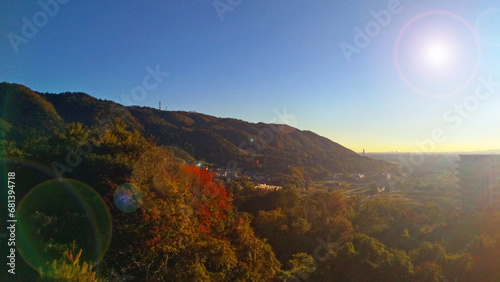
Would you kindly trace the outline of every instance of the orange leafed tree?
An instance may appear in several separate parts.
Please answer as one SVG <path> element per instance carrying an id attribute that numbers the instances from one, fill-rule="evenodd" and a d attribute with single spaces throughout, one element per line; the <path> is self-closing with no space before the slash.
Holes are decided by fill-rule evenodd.
<path id="1" fill-rule="evenodd" d="M 232 209 L 231 200 L 223 186 L 213 180 L 214 173 L 196 166 L 188 165 L 183 165 L 181 168 L 181 172 L 188 181 L 188 184 L 193 195 L 193 208 L 198 219 L 198 231 L 207 234 L 211 233 L 210 228 L 215 221 L 223 220 L 226 216 L 226 213 Z"/>

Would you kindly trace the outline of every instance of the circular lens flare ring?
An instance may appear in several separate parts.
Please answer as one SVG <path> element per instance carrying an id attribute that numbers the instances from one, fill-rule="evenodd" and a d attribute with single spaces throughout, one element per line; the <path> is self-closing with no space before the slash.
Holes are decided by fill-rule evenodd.
<path id="1" fill-rule="evenodd" d="M 478 72 L 481 60 L 481 44 L 477 34 L 471 25 L 463 18 L 451 12 L 440 10 L 433 10 L 417 15 L 404 25 L 404 26 L 399 33 L 395 43 L 394 60 L 398 74 L 407 86 L 414 91 L 425 96 L 436 97 L 444 97 L 451 96 L 460 92 L 466 88 L 473 80 L 476 76 Z M 419 20 L 425 17 L 438 14 L 439 15 L 443 15 L 451 17 L 459 21 L 470 31 L 474 38 L 475 44 L 477 51 L 477 57 L 473 72 L 469 78 L 459 87 L 451 91 L 439 94 L 432 94 L 424 91 L 413 85 L 403 73 L 399 60 L 399 50 L 401 39 L 409 27 Z M 425 50 L 427 57 L 428 63 L 434 64 L 442 67 L 451 57 L 448 52 L 449 50 L 444 43 L 434 42 L 436 43 L 430 43 L 430 45 L 426 46 Z"/>
<path id="2" fill-rule="evenodd" d="M 82 261 L 98 263 L 102 260 L 110 245 L 112 234 L 112 219 L 106 204 L 100 195 L 91 187 L 77 180 L 64 178 L 60 180 L 56 179 L 49 180 L 39 184 L 30 190 L 20 201 L 15 215 L 18 220 L 17 239 L 16 245 L 21 258 L 36 271 L 45 271 L 52 261 L 60 258 L 64 254 L 59 250 L 62 246 L 67 245 L 74 241 L 83 250 Z M 51 276 L 50 272 L 44 274 Z"/>

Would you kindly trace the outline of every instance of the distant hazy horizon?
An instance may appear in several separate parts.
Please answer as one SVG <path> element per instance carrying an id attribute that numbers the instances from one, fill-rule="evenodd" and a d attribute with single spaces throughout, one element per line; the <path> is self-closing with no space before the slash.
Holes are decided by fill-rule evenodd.
<path id="1" fill-rule="evenodd" d="M 365 152 L 366 155 L 375 154 L 442 154 L 453 155 L 468 154 L 489 155 L 496 155 L 500 154 L 500 149 L 496 150 L 492 150 L 476 151 L 444 151 L 422 152 L 415 151 L 411 152 L 401 152 L 397 151 L 379 152 Z M 359 154 L 363 154 L 363 152 L 356 152 Z"/>

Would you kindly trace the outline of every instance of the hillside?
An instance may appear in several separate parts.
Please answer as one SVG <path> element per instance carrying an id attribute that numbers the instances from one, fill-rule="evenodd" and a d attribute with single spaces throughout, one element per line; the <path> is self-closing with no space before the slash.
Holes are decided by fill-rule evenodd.
<path id="1" fill-rule="evenodd" d="M 16 100 L 15 108 L 26 108 L 28 104 L 31 112 L 49 117 L 45 119 L 34 118 L 29 115 L 16 115 L 24 118 L 13 119 L 9 117 L 6 121 L 15 125 L 38 128 L 41 120 L 51 125 L 56 124 L 61 120 L 65 122 L 80 122 L 87 126 L 103 124 L 118 117 L 125 121 L 130 130 L 139 130 L 145 137 L 152 137 L 158 145 L 165 145 L 178 147 L 200 161 L 220 167 L 234 167 L 271 174 L 272 178 L 279 179 L 286 178 L 292 171 L 305 179 L 323 179 L 336 172 L 359 172 L 368 173 L 390 170 L 394 166 L 386 162 L 361 156 L 337 143 L 309 131 L 303 131 L 284 125 L 260 123 L 252 123 L 230 118 L 221 118 L 193 112 L 171 111 L 162 111 L 146 107 L 131 106 L 127 107 L 110 101 L 98 99 L 84 93 L 72 93 L 68 92 L 59 94 L 36 93 L 23 86 L 3 83 L 0 92 L 0 97 L 20 97 L 29 92 L 31 99 L 38 103 L 29 102 L 25 99 Z"/>
<path id="2" fill-rule="evenodd" d="M 145 133 L 155 136 L 159 144 L 169 144 L 181 147 L 196 157 L 222 166 L 233 160 L 237 161 L 243 167 L 277 172 L 288 173 L 288 166 L 301 167 L 304 174 L 309 175 L 313 178 L 321 178 L 333 172 L 372 172 L 390 169 L 390 164 L 360 156 L 354 152 L 328 139 L 309 131 L 303 131 L 283 125 L 259 123 L 251 123 L 229 118 L 221 118 L 190 112 L 175 112 L 161 111 L 149 108 L 133 107 L 129 109 L 132 114 L 146 129 Z"/>
<path id="3" fill-rule="evenodd" d="M 2 134 L 7 133 L 7 138 L 14 140 L 21 140 L 26 138 L 35 137 L 40 134 L 49 133 L 62 127 L 63 123 L 63 119 L 58 114 L 52 104 L 48 102 L 37 93 L 22 85 L 5 83 L 0 83 L 0 106 L 1 112 L 0 119 L 2 122 Z"/>

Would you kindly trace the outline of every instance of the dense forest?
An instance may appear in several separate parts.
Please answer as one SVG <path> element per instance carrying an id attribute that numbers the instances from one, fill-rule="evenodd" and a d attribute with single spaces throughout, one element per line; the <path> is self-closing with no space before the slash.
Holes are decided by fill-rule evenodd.
<path id="1" fill-rule="evenodd" d="M 216 177 L 209 167 L 192 162 L 199 157 L 195 146 L 190 152 L 187 145 L 179 149 L 161 138 L 168 138 L 169 127 L 160 126 L 166 120 L 159 117 L 157 127 L 149 126 L 145 120 L 154 123 L 151 109 L 129 108 L 130 116 L 99 116 L 107 110 L 81 110 L 89 117 L 80 121 L 67 119 L 76 108 L 58 105 L 57 99 L 95 100 L 81 94 L 73 94 L 59 97 L 41 94 L 17 95 L 31 91 L 20 86 L 3 84 L 0 92 L 2 111 L 0 148 L 3 184 L 8 171 L 16 174 L 18 276 L 19 281 L 50 281 L 60 277 L 80 281 L 426 281 L 500 281 L 500 271 L 495 268 L 500 262 L 500 213 L 491 209 L 473 213 L 463 213 L 454 206 L 430 201 L 418 202 L 402 198 L 372 197 L 362 194 L 346 194 L 341 190 L 303 195 L 295 184 L 284 185 L 283 189 L 272 190 L 257 189 L 246 177 L 232 178 Z M 387 163 L 352 156 L 355 161 L 391 166 Z M 190 129 L 171 122 L 172 133 Z M 184 119 L 202 115 L 166 113 Z M 311 134 L 298 132 L 289 142 Z M 154 129 L 167 131 L 155 138 Z M 266 144 L 269 151 L 277 147 Z M 2 190 L 2 199 L 6 199 L 6 191 Z M 219 129 L 227 132 L 229 140 L 230 129 Z M 333 146 L 324 140 L 325 146 Z M 299 160 L 291 165 L 299 166 Z"/>

